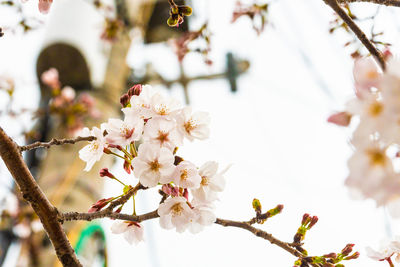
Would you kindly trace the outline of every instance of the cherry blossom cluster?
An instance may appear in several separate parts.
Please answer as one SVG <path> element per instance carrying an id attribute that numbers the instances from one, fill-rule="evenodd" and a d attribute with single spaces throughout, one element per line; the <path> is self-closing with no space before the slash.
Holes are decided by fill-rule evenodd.
<path id="1" fill-rule="evenodd" d="M 354 76 L 356 92 L 356 97 L 347 103 L 345 111 L 334 114 L 329 117 L 327 121 L 343 126 L 349 126 L 352 120 L 357 121 L 351 140 L 354 151 L 348 162 L 349 174 L 345 183 L 357 197 L 374 199 L 378 206 L 387 205 L 392 216 L 400 217 L 400 175 L 398 167 L 399 160 L 400 134 L 400 61 L 390 57 L 385 73 L 381 73 L 371 58 L 357 59 L 354 68 Z"/>
<path id="2" fill-rule="evenodd" d="M 51 89 L 51 99 L 49 105 L 50 114 L 51 113 L 58 116 L 61 120 L 61 124 L 66 127 L 69 132 L 73 133 L 82 129 L 84 120 L 86 117 L 99 118 L 101 113 L 95 107 L 95 101 L 88 93 L 82 93 L 78 96 L 73 88 L 69 86 L 62 87 L 57 69 L 52 68 L 41 74 L 41 80 L 45 85 Z"/>
<path id="3" fill-rule="evenodd" d="M 212 224 L 217 219 L 213 211 L 217 193 L 224 189 L 225 183 L 223 175 L 224 171 L 218 173 L 218 163 L 211 161 L 205 163 L 199 168 L 193 163 L 177 155 L 178 147 L 182 146 L 185 139 L 192 141 L 196 139 L 201 140 L 208 138 L 210 117 L 208 113 L 202 112 L 193 112 L 190 107 L 182 107 L 176 99 L 168 97 L 146 85 L 135 85 L 125 94 L 121 97 L 122 111 L 124 115 L 123 119 L 111 118 L 99 128 L 83 129 L 82 135 L 93 136 L 97 138 L 79 151 L 79 157 L 86 162 L 85 170 L 89 171 L 96 162 L 105 154 L 113 155 L 123 159 L 123 168 L 134 180 L 138 179 L 141 185 L 148 188 L 159 187 L 164 197 L 158 209 L 159 220 L 162 228 L 169 229 L 175 228 L 177 232 L 183 232 L 188 229 L 193 233 L 201 231 L 203 227 Z M 117 234 L 124 233 L 125 238 L 131 243 L 142 240 L 143 230 L 140 224 L 127 221 L 120 221 L 113 224 L 112 231 Z M 117 198 L 102 199 L 92 206 L 90 212 L 99 211 Z M 123 184 L 125 193 L 132 187 L 124 184 L 104 167 L 100 172 L 100 176 L 114 179 Z M 122 205 L 117 211 L 121 211 Z"/>

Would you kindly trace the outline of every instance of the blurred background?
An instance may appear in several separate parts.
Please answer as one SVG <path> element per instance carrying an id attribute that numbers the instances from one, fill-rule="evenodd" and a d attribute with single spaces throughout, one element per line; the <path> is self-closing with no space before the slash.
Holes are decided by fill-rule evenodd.
<path id="1" fill-rule="evenodd" d="M 48 15 L 39 14 L 35 0 L 22 4 L 17 1 L 11 6 L 4 3 L 0 6 L 0 26 L 5 34 L 0 40 L 0 81 L 4 90 L 0 90 L 0 125 L 20 144 L 35 140 L 48 140 L 73 134 L 79 123 L 69 121 L 65 114 L 53 114 L 48 107 L 55 99 L 37 77 L 53 66 L 58 69 L 63 86 L 70 85 L 78 93 L 88 93 L 95 99 L 96 109 L 81 121 L 87 126 L 99 125 L 109 117 L 119 115 L 119 96 L 135 83 L 148 83 L 190 104 L 195 109 L 211 113 L 211 136 L 207 141 L 187 143 L 180 149 L 182 155 L 199 166 L 210 159 L 219 162 L 221 169 L 233 163 L 226 175 L 227 185 L 217 205 L 217 217 L 236 220 L 247 220 L 253 217 L 252 199 L 259 198 L 265 210 L 284 203 L 284 211 L 260 227 L 282 240 L 291 242 L 305 212 L 319 216 L 319 222 L 307 235 L 304 246 L 312 256 L 339 251 L 348 243 L 355 243 L 362 256 L 358 260 L 349 262 L 345 266 L 383 266 L 366 257 L 365 247 L 378 244 L 379 240 L 399 234 L 399 222 L 389 218 L 383 208 L 377 208 L 372 200 L 353 200 L 344 185 L 347 172 L 346 162 L 351 153 L 349 142 L 352 130 L 328 124 L 325 119 L 332 113 L 341 110 L 346 102 L 353 97 L 352 53 L 367 54 L 349 33 L 342 29 L 331 9 L 320 0 L 301 0 L 257 1 L 261 4 L 268 3 L 267 22 L 264 31 L 257 35 L 249 17 L 243 16 L 232 23 L 233 12 L 239 8 L 234 0 L 199 0 L 185 1 L 195 11 L 179 28 L 169 28 L 166 23 L 169 7 L 166 0 L 92 2 L 88 0 L 55 0 Z M 224 228 L 216 224 L 195 235 L 160 229 L 158 220 L 145 221 L 145 242 L 132 247 L 119 235 L 110 234 L 111 220 L 106 219 L 93 223 L 66 224 L 69 236 L 85 266 L 104 266 L 105 257 L 109 266 L 179 267 L 196 266 L 292 266 L 295 258 L 273 245 L 241 229 Z M 120 185 L 100 178 L 97 171 L 107 166 L 126 183 L 136 184 L 135 180 L 121 169 L 122 162 L 107 159 L 94 167 L 91 173 L 83 173 L 83 164 L 78 157 L 79 145 L 73 148 L 67 146 L 25 154 L 26 160 L 53 203 L 63 211 L 85 211 L 100 198 L 118 195 L 122 189 Z M 2 218 L 1 243 L 2 250 L 0 266 L 54 266 L 51 247 L 31 222 L 23 222 L 33 234 L 15 227 L 15 221 Z M 400 17 L 398 10 L 361 3 L 350 7 L 360 25 L 371 38 L 377 38 L 383 46 L 390 42 L 392 54 L 396 54 L 399 38 Z M 2 161 L 0 167 L 0 201 L 3 210 L 10 209 L 29 214 L 28 208 L 13 202 L 13 183 Z M 160 201 L 156 189 L 138 193 L 136 200 L 138 214 L 154 210 Z M 198 32 L 206 24 L 199 37 L 189 44 L 190 52 L 180 61 L 175 52 L 172 38 L 188 38 L 187 32 Z M 251 6 L 254 2 L 242 0 L 243 5 Z M 40 263 L 31 262 L 35 256 Z"/>

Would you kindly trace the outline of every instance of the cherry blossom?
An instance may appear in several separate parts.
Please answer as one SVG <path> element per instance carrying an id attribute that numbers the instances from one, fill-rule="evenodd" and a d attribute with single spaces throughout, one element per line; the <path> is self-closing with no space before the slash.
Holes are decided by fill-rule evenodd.
<path id="1" fill-rule="evenodd" d="M 382 240 L 379 249 L 375 250 L 370 247 L 366 247 L 367 256 L 371 258 L 372 259 L 379 261 L 387 260 L 394 255 L 396 255 L 396 261 L 400 261 L 400 255 L 399 257 L 400 249 L 400 242 L 396 240 Z"/>
<path id="2" fill-rule="evenodd" d="M 142 241 L 144 240 L 143 237 L 143 232 L 144 234 L 143 228 L 140 224 L 136 222 L 124 221 L 115 221 L 111 227 L 111 229 L 112 233 L 117 234 L 123 234 L 124 237 L 127 242 L 132 245 L 133 243 L 137 244 Z"/>
<path id="3" fill-rule="evenodd" d="M 222 175 L 229 169 L 227 168 L 220 173 L 217 173 L 218 167 L 218 163 L 213 161 L 209 161 L 204 164 L 200 167 L 199 174 L 201 178 L 200 187 L 196 189 L 192 189 L 191 191 L 195 199 L 200 202 L 207 202 L 215 200 L 217 197 L 217 192 L 223 191 L 225 186 L 225 179 Z"/>
<path id="4" fill-rule="evenodd" d="M 152 144 L 144 143 L 139 146 L 138 155 L 132 161 L 133 170 L 134 174 L 140 181 L 144 186 L 149 187 L 154 187 L 159 183 L 161 179 L 169 178 L 175 169 L 174 162 L 174 156 L 170 150 L 160 146 Z"/>
<path id="5" fill-rule="evenodd" d="M 379 73 L 378 68 L 376 64 L 372 58 L 360 58 L 355 61 L 353 72 L 355 83 L 356 88 L 358 92 L 361 92 L 365 90 L 369 90 L 372 87 L 377 87 L 381 78 L 381 74 Z"/>
<path id="6" fill-rule="evenodd" d="M 82 131 L 81 134 L 83 136 L 92 136 L 96 137 L 96 140 L 92 141 L 86 146 L 79 151 L 79 156 L 82 160 L 86 162 L 87 164 L 84 170 L 88 171 L 92 168 L 96 161 L 98 161 L 101 159 L 105 145 L 105 139 L 103 136 L 103 131 L 96 127 L 95 127 L 91 130 L 85 127 Z"/>
<path id="7" fill-rule="evenodd" d="M 165 147 L 172 150 L 176 147 L 180 146 L 182 143 L 182 136 L 178 133 L 177 128 L 176 122 L 172 120 L 167 120 L 163 118 L 153 118 L 153 119 L 149 120 L 145 127 L 144 132 L 143 138 L 145 142 L 147 142 L 160 145 L 160 147 Z"/>
<path id="8" fill-rule="evenodd" d="M 180 103 L 177 99 L 169 97 L 167 97 L 158 92 L 151 97 L 150 104 L 150 108 L 152 118 L 153 117 L 159 117 L 157 116 L 165 117 L 169 119 L 176 114 L 180 107 Z"/>
<path id="9" fill-rule="evenodd" d="M 104 126 L 107 132 L 106 141 L 112 144 L 117 144 L 123 146 L 129 145 L 131 143 L 140 139 L 142 135 L 144 124 L 143 119 L 139 117 L 139 114 L 130 112 L 130 110 L 123 109 L 124 114 L 125 112 L 125 117 L 124 121 L 117 119 L 109 119 L 108 123 Z"/>
<path id="10" fill-rule="evenodd" d="M 172 175 L 173 183 L 183 188 L 195 189 L 200 187 L 200 183 L 202 180 L 195 165 L 192 163 L 188 161 L 183 161 L 178 164 L 178 165 Z"/>
<path id="11" fill-rule="evenodd" d="M 147 85 L 143 85 L 141 89 L 141 91 L 139 95 L 132 95 L 130 99 L 130 103 L 131 107 L 130 108 L 126 108 L 126 110 L 130 110 L 132 112 L 139 112 L 143 119 L 145 119 L 150 118 L 152 114 L 151 107 L 151 102 L 152 96 L 156 93 L 151 86 Z"/>
<path id="12" fill-rule="evenodd" d="M 209 205 L 201 205 L 194 207 L 193 211 L 195 214 L 195 218 L 190 225 L 189 229 L 191 233 L 197 233 L 203 230 L 205 226 L 208 226 L 212 224 L 216 221 L 216 216 L 213 211 L 212 207 Z"/>
<path id="13" fill-rule="evenodd" d="M 158 209 L 158 214 L 160 217 L 159 222 L 160 220 L 160 226 L 165 229 L 171 229 L 175 227 L 177 232 L 183 232 L 189 227 L 191 222 L 195 220 L 196 214 L 192 210 L 187 203 L 187 200 L 183 197 L 176 197 L 170 198 L 160 205 Z"/>
<path id="14" fill-rule="evenodd" d="M 184 107 L 181 111 L 177 116 L 177 121 L 179 129 L 184 136 L 191 141 L 195 139 L 203 140 L 209 138 L 209 128 L 210 118 L 208 113 L 204 112 L 198 112 L 192 113 L 191 107 Z"/>

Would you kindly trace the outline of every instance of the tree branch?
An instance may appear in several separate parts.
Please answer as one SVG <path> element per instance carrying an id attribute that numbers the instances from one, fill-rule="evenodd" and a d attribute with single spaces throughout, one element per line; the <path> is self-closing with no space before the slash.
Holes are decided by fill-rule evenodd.
<path id="1" fill-rule="evenodd" d="M 19 149 L 21 152 L 39 148 L 49 148 L 54 145 L 74 144 L 78 142 L 85 141 L 92 141 L 96 139 L 97 138 L 93 136 L 83 137 L 79 137 L 81 136 L 71 139 L 57 139 L 53 138 L 50 142 L 37 142 L 24 146 L 19 146 Z"/>
<path id="2" fill-rule="evenodd" d="M 104 218 L 116 219 L 130 221 L 141 222 L 159 217 L 157 210 L 141 215 L 136 216 L 132 215 L 116 213 L 104 210 L 99 212 L 89 213 L 84 213 L 72 212 L 60 214 L 59 217 L 60 222 L 76 220 L 83 220 L 90 221 L 95 219 Z M 291 254 L 297 257 L 306 257 L 302 253 L 295 249 L 291 243 L 287 243 L 280 240 L 276 238 L 271 234 L 265 231 L 259 229 L 255 227 L 251 226 L 249 222 L 243 222 L 228 220 L 217 218 L 215 224 L 221 225 L 225 227 L 235 227 L 244 229 L 251 232 L 258 237 L 268 240 L 272 244 L 277 245 Z"/>
<path id="3" fill-rule="evenodd" d="M 380 65 L 383 71 L 384 69 L 385 71 L 385 61 L 382 54 L 381 53 L 372 43 L 367 37 L 365 34 L 357 25 L 346 12 L 338 3 L 337 0 L 323 0 L 326 4 L 332 8 L 338 15 L 348 26 L 354 33 L 362 43 L 375 58 L 376 60 Z M 373 1 L 385 1 L 383 0 L 370 0 Z"/>
<path id="4" fill-rule="evenodd" d="M 47 234 L 52 242 L 58 258 L 64 266 L 73 267 L 82 267 L 76 256 L 74 251 L 69 242 L 60 222 L 58 220 L 58 211 L 49 201 L 44 194 L 34 179 L 23 159 L 20 153 L 20 150 L 16 143 L 7 135 L 0 126 L 0 155 L 5 163 L 21 191 L 24 199 L 29 202 L 33 209 L 40 219 Z"/>
<path id="5" fill-rule="evenodd" d="M 360 2 L 364 2 L 376 4 L 390 6 L 400 7 L 400 0 L 338 0 L 338 3 L 344 4 L 349 3 Z"/>

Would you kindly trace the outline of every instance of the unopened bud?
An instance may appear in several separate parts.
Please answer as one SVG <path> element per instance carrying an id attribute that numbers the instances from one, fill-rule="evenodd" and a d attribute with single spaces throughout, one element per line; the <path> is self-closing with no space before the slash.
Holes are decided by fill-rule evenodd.
<path id="1" fill-rule="evenodd" d="M 252 204 L 253 208 L 257 214 L 260 214 L 262 210 L 262 207 L 260 201 L 258 199 L 254 198 Z"/>
<path id="2" fill-rule="evenodd" d="M 317 216 L 313 216 L 311 219 L 310 223 L 308 227 L 308 229 L 311 229 L 318 221 L 318 217 Z"/>
<path id="3" fill-rule="evenodd" d="M 132 86 L 128 91 L 127 93 L 130 99 L 133 95 L 139 96 L 141 93 L 142 89 L 142 85 L 141 84 L 137 84 L 133 86 Z"/>
<path id="4" fill-rule="evenodd" d="M 350 113 L 344 112 L 339 112 L 329 116 L 327 120 L 330 124 L 331 123 L 335 124 L 339 126 L 349 126 L 352 116 Z"/>
<path id="5" fill-rule="evenodd" d="M 191 15 L 193 11 L 191 7 L 189 6 L 179 6 L 178 9 L 178 13 L 185 16 L 189 16 Z"/>
<path id="6" fill-rule="evenodd" d="M 349 256 L 344 258 L 344 260 L 348 260 L 357 259 L 360 255 L 360 253 L 358 252 L 353 253 L 351 256 Z"/>
<path id="7" fill-rule="evenodd" d="M 303 216 L 301 224 L 304 225 L 308 223 L 310 216 L 308 213 L 305 213 Z"/>
<path id="8" fill-rule="evenodd" d="M 123 107 L 127 107 L 130 102 L 130 98 L 128 94 L 125 94 L 121 96 L 120 99 L 120 103 L 122 106 Z"/>
<path id="9" fill-rule="evenodd" d="M 104 168 L 100 170 L 100 177 L 104 177 L 115 178 L 114 175 L 113 175 L 109 172 L 108 168 Z"/>
<path id="10" fill-rule="evenodd" d="M 104 148 L 103 151 L 103 153 L 107 154 L 111 154 L 112 153 L 110 149 L 106 148 Z"/>
<path id="11" fill-rule="evenodd" d="M 99 200 L 91 206 L 91 207 L 88 211 L 88 213 L 91 213 L 99 211 L 109 203 L 112 199 L 113 198 L 109 198 L 105 199 L 101 199 Z"/>
<path id="12" fill-rule="evenodd" d="M 341 253 L 343 256 L 346 256 L 350 254 L 351 253 L 354 246 L 354 244 L 347 244 L 343 249 Z"/>

